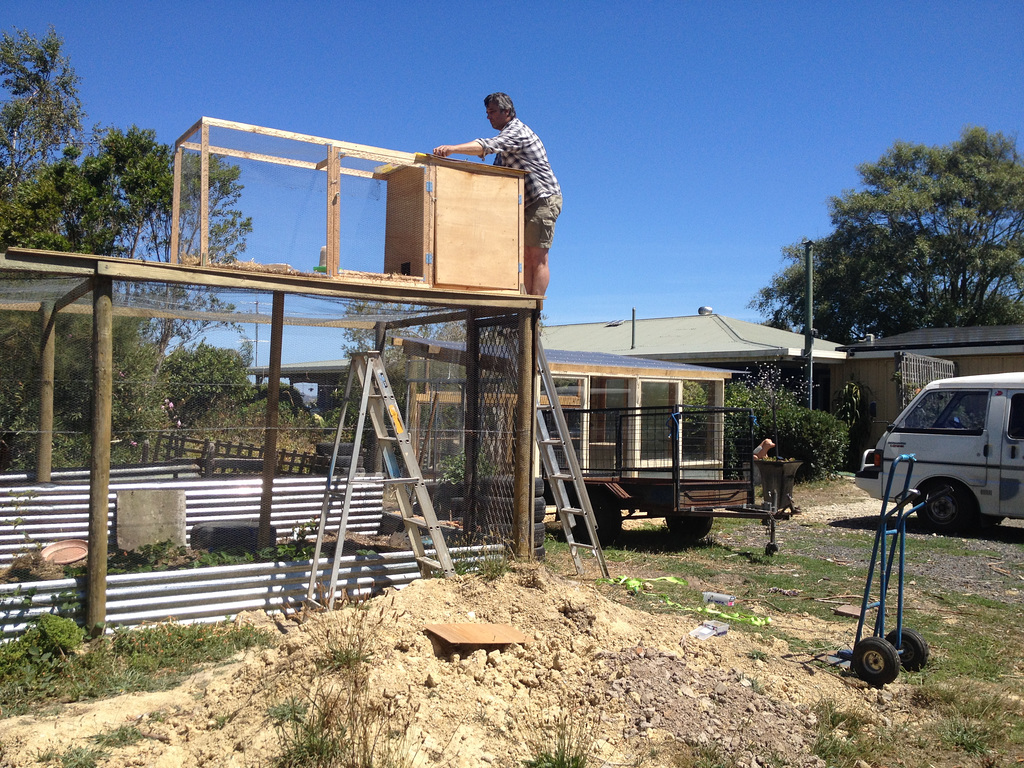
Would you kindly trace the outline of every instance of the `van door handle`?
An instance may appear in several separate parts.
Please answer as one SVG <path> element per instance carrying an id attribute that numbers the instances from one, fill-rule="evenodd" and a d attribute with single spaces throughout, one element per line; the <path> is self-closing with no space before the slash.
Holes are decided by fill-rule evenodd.
<path id="1" fill-rule="evenodd" d="M 1012 445 L 1010 449 L 1010 457 L 1011 459 L 1016 458 L 1017 454 L 1017 447 L 1016 445 Z"/>
<path id="2" fill-rule="evenodd" d="M 985 444 L 983 448 L 983 456 L 987 458 L 989 454 L 989 444 Z"/>

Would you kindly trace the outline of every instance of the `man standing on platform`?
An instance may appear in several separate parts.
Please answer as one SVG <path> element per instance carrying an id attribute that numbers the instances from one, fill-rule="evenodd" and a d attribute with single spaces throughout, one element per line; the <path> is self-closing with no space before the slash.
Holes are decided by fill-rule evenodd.
<path id="1" fill-rule="evenodd" d="M 527 293 L 531 295 L 544 295 L 549 282 L 548 252 L 551 246 L 556 222 L 562 208 L 562 199 L 560 187 L 548 160 L 545 148 L 539 137 L 527 126 L 518 119 L 511 98 L 505 93 L 497 92 L 484 97 L 486 115 L 493 128 L 501 132 L 491 139 L 482 138 L 456 145 L 442 145 L 435 148 L 432 154 L 441 157 L 457 154 L 481 156 L 496 154 L 494 165 L 527 171 L 525 179 L 525 207 L 524 282 Z"/>

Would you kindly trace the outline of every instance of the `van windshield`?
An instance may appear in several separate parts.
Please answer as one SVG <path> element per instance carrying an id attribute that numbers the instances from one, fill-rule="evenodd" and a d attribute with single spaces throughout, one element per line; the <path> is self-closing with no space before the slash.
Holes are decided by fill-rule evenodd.
<path id="1" fill-rule="evenodd" d="M 984 428 L 988 404 L 989 392 L 985 390 L 934 390 L 922 396 L 903 420 L 901 428 L 905 430 L 924 431 L 948 431 L 980 434 Z"/>

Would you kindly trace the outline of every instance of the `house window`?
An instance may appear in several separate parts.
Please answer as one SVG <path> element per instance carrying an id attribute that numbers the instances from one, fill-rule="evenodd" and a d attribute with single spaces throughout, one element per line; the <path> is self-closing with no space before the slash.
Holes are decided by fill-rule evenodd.
<path id="1" fill-rule="evenodd" d="M 641 381 L 640 386 L 640 405 L 644 407 L 661 406 L 667 406 L 674 405 L 676 400 L 675 385 L 673 382 L 663 381 Z"/>

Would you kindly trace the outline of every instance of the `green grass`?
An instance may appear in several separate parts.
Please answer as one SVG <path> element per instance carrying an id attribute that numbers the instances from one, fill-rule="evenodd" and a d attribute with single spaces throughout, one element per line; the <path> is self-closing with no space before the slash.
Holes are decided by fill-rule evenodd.
<path id="1" fill-rule="evenodd" d="M 251 627 L 226 624 L 204 624 L 182 625 L 168 623 L 131 630 L 121 629 L 92 642 L 86 652 L 65 656 L 47 656 L 11 664 L 4 664 L 4 657 L 20 658 L 15 652 L 18 640 L 7 645 L 0 654 L 0 699 L 3 703 L 3 716 L 14 716 L 68 702 L 104 698 L 128 692 L 163 690 L 174 686 L 202 665 L 223 660 L 246 648 L 268 645 L 271 641 L 268 635 Z"/>

